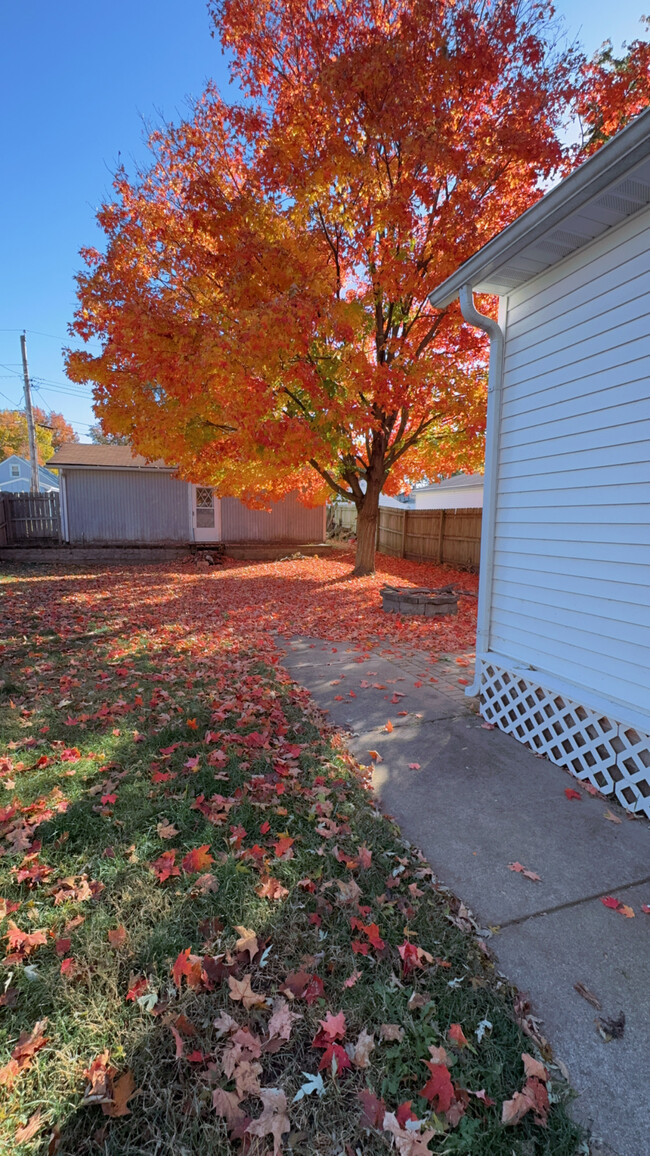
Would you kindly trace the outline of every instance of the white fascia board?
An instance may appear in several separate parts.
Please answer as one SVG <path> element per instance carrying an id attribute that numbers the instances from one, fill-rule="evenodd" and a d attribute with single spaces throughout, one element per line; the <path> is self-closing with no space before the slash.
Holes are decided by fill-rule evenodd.
<path id="1" fill-rule="evenodd" d="M 650 155 L 650 109 L 647 109 L 574 171 L 462 265 L 429 295 L 429 302 L 436 308 L 443 309 L 456 298 L 462 286 L 468 284 L 490 293 L 490 276 L 530 245 L 535 243 L 559 225 L 571 214 L 605 191 L 612 184 L 626 175 L 632 168 Z"/>

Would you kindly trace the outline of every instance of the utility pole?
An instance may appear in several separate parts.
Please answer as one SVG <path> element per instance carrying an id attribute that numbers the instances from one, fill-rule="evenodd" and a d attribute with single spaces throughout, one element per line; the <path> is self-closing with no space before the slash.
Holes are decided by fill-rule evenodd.
<path id="1" fill-rule="evenodd" d="M 29 450 L 31 469 L 31 484 L 30 489 L 32 493 L 39 493 L 40 486 L 38 460 L 35 430 L 32 407 L 31 392 L 26 349 L 26 337 L 24 332 L 20 337 L 24 380 L 24 389 L 26 416 L 29 442 Z"/>

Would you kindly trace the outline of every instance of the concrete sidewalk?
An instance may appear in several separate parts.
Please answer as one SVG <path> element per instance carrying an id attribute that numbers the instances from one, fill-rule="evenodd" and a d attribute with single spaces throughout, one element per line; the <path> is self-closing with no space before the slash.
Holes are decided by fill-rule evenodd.
<path id="1" fill-rule="evenodd" d="M 417 676 L 438 674 L 423 653 L 380 655 L 314 639 L 294 639 L 288 644 L 285 665 L 295 680 L 308 688 L 334 724 L 349 730 L 348 746 L 361 763 L 370 763 L 369 750 L 377 750 L 384 760 L 376 766 L 375 786 L 383 809 L 395 817 L 406 837 L 420 847 L 440 880 L 471 908 L 482 926 L 498 928 L 490 942 L 504 974 L 529 996 L 557 1057 L 566 1065 L 577 1096 L 573 1114 L 593 1131 L 593 1151 L 611 1156 L 646 1156 L 650 1150 L 648 1091 L 650 1068 L 650 918 L 640 907 L 650 903 L 650 829 L 645 821 L 631 819 L 614 803 L 582 793 L 580 801 L 566 799 L 566 787 L 581 788 L 576 779 L 499 731 L 486 729 L 451 681 L 434 687 Z M 602 1001 L 602 1016 L 610 1018 L 623 1011 L 626 1018 L 624 1038 L 605 1043 L 593 1022 L 599 1013 L 574 990 L 575 983 L 582 983 Z M 633 908 L 636 918 L 627 918 L 600 902 L 610 894 Z M 515 861 L 542 876 L 536 883 L 507 867 Z M 607 810 L 621 822 L 605 819 Z M 389 718 L 394 730 L 384 730 Z"/>

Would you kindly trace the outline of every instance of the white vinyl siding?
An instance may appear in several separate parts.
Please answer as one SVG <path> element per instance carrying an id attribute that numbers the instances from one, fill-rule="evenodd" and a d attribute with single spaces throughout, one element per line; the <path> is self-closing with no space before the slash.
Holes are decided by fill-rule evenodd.
<path id="1" fill-rule="evenodd" d="M 489 650 L 512 661 L 563 680 L 580 689 L 634 710 L 650 721 L 650 210 L 644 210 L 514 292 L 508 298 Z"/>

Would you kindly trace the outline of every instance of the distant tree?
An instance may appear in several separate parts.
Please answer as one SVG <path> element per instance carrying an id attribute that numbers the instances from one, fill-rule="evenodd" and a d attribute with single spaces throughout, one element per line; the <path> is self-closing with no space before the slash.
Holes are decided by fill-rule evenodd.
<path id="1" fill-rule="evenodd" d="M 34 407 L 34 415 L 38 460 L 41 465 L 45 464 L 59 446 L 67 442 L 78 441 L 78 436 L 70 424 L 66 422 L 62 414 L 58 413 L 47 414 L 39 407 Z M 0 414 L 0 461 L 14 454 L 29 460 L 29 442 L 26 417 L 21 410 L 2 410 Z"/>
<path id="2" fill-rule="evenodd" d="M 101 423 L 99 422 L 91 426 L 89 431 L 91 440 L 94 444 L 107 445 L 119 445 L 124 446 L 129 444 L 129 440 L 126 436 L 118 435 L 104 432 Z"/>
<path id="3" fill-rule="evenodd" d="M 612 42 L 608 40 L 583 69 L 583 84 L 577 107 L 582 127 L 583 141 L 582 155 L 593 152 L 630 121 L 650 105 L 650 39 L 639 38 L 630 44 L 623 44 L 623 54 L 619 57 L 614 55 Z M 642 22 L 650 38 L 650 17 L 643 17 Z"/>

